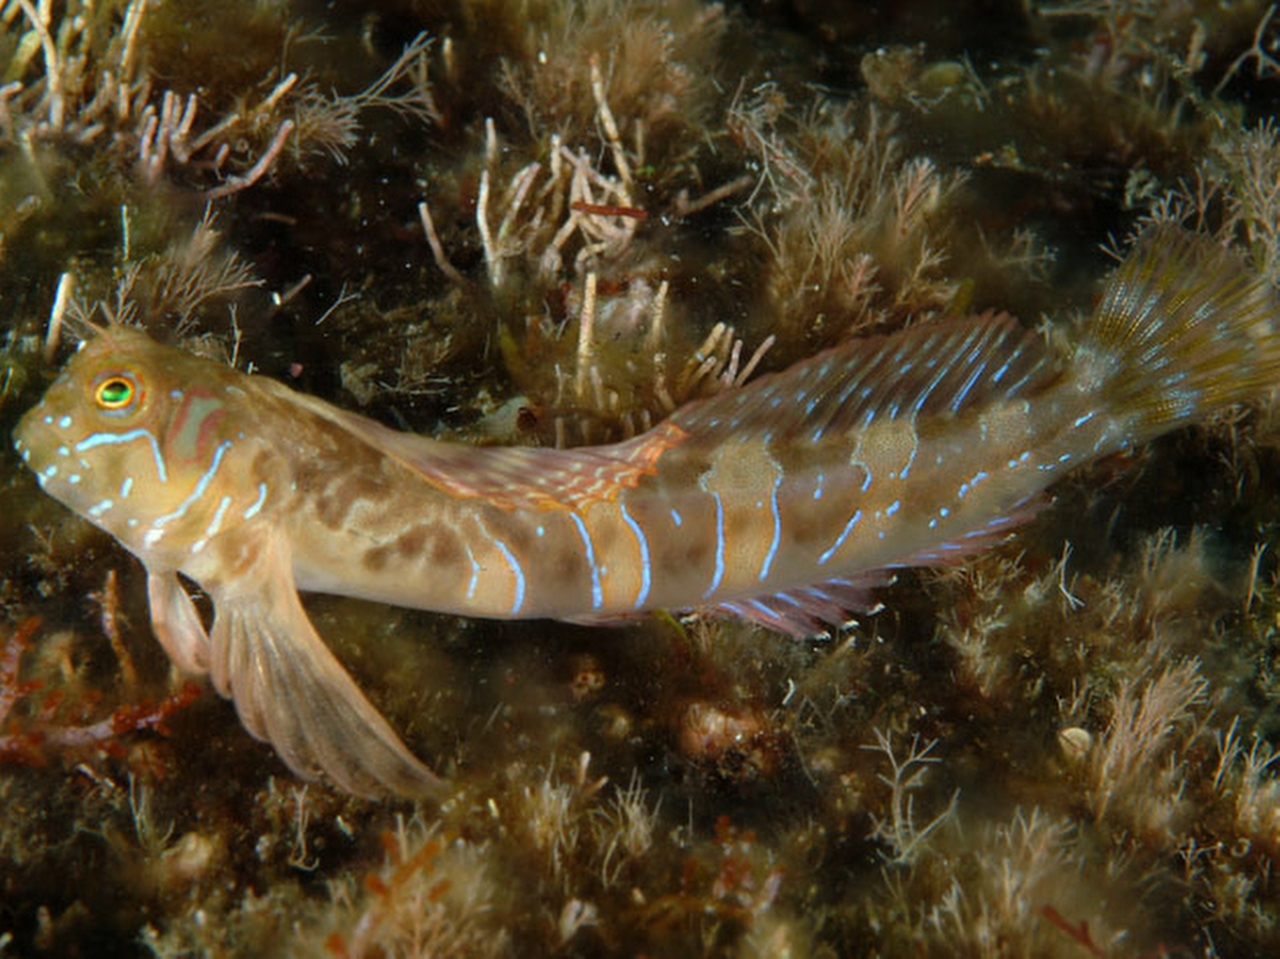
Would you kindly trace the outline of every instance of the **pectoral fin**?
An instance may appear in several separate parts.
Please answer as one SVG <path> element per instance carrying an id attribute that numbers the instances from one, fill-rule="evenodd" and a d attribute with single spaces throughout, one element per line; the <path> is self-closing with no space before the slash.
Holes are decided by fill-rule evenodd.
<path id="1" fill-rule="evenodd" d="M 271 743 L 285 763 L 298 775 L 312 779 L 322 772 L 344 790 L 366 797 L 391 792 L 415 797 L 437 790 L 443 783 L 413 756 L 317 635 L 298 599 L 286 545 L 267 532 L 258 547 L 252 569 L 232 583 L 221 584 L 210 590 L 216 605 L 210 668 L 215 686 L 222 695 L 233 699 L 244 726 L 255 736 Z"/>
<path id="2" fill-rule="evenodd" d="M 148 569 L 148 592 L 152 629 L 175 665 L 183 672 L 200 675 L 208 672 L 209 664 L 210 639 L 186 590 L 174 572 L 157 573 Z"/>

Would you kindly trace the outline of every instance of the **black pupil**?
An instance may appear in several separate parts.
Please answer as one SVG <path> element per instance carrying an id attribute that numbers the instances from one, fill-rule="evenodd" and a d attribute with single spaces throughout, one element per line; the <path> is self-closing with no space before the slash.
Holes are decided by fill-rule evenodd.
<path id="1" fill-rule="evenodd" d="M 105 403 L 113 405 L 122 403 L 128 400 L 131 390 L 130 384 L 121 379 L 115 379 L 105 382 L 100 393 Z"/>

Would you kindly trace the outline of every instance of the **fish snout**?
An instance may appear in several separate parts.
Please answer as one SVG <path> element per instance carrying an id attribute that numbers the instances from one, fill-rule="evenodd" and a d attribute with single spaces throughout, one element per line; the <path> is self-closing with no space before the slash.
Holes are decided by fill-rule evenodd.
<path id="1" fill-rule="evenodd" d="M 14 449 L 25 464 L 35 469 L 38 464 L 32 460 L 38 455 L 44 446 L 40 439 L 40 430 L 43 401 L 21 417 L 12 432 L 11 437 Z"/>
<path id="2" fill-rule="evenodd" d="M 41 487 L 51 492 L 46 485 L 52 480 L 63 479 L 72 484 L 80 482 L 80 474 L 89 464 L 77 463 L 74 451 L 75 438 L 71 435 L 72 417 L 65 415 L 59 416 L 49 410 L 47 404 L 42 401 L 19 420 L 12 433 L 13 446 L 23 463 L 34 472 Z"/>

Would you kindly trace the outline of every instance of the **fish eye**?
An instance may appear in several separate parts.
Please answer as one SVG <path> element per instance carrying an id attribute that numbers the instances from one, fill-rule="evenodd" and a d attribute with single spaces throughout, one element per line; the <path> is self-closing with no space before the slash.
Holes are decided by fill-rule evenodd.
<path id="1" fill-rule="evenodd" d="M 119 373 L 106 376 L 97 384 L 94 394 L 94 400 L 100 409 L 110 412 L 121 411 L 134 403 L 138 391 L 136 384 L 132 377 Z"/>

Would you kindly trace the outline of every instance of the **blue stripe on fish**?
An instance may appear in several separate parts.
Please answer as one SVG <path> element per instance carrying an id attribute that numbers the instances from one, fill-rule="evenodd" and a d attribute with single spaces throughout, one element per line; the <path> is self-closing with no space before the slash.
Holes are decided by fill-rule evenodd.
<path id="1" fill-rule="evenodd" d="M 577 529 L 584 546 L 586 558 L 590 571 L 591 579 L 593 608 L 598 609 L 603 605 L 603 593 L 600 570 L 596 562 L 594 546 L 589 532 L 583 519 L 575 512 L 570 512 L 570 517 Z"/>
<path id="2" fill-rule="evenodd" d="M 634 602 L 634 607 L 639 610 L 647 600 L 651 585 L 651 562 L 648 541 L 641 527 L 631 516 L 624 505 L 620 505 L 620 510 L 623 521 L 629 526 L 636 538 L 640 555 L 641 577 L 641 585 Z"/>
<path id="3" fill-rule="evenodd" d="M 721 496 L 717 491 L 710 494 L 714 500 L 716 508 L 716 541 L 715 568 L 712 580 L 710 585 L 703 595 L 704 599 L 711 597 L 719 587 L 725 572 L 725 545 L 724 508 Z"/>
<path id="4" fill-rule="evenodd" d="M 503 541 L 495 537 L 491 537 L 494 544 L 503 555 L 510 567 L 515 577 L 515 585 L 513 603 L 509 613 L 514 616 L 518 614 L 523 606 L 524 602 L 526 584 L 524 572 L 521 565 L 512 551 Z"/>
<path id="5" fill-rule="evenodd" d="M 232 497 L 228 495 L 224 495 L 221 499 L 209 524 L 206 529 L 205 535 L 208 537 L 215 535 L 220 528 L 226 512 L 232 501 Z"/>
<path id="6" fill-rule="evenodd" d="M 78 442 L 75 447 L 77 452 L 82 452 L 104 444 L 115 444 L 131 442 L 137 439 L 144 438 L 148 441 L 151 447 L 156 467 L 157 476 L 161 483 L 167 482 L 167 472 L 164 457 L 155 436 L 147 429 L 140 428 L 123 433 L 95 433 Z"/>
<path id="7" fill-rule="evenodd" d="M 843 544 L 854 528 L 860 521 L 863 515 L 862 510 L 858 508 L 855 512 L 833 544 L 818 558 L 818 565 L 825 565 Z"/>
<path id="8" fill-rule="evenodd" d="M 256 499 L 242 514 L 244 520 L 252 519 L 259 512 L 263 506 L 269 489 L 264 481 L 258 484 L 258 495 Z"/>
<path id="9" fill-rule="evenodd" d="M 781 520 L 778 499 L 778 492 L 783 478 L 778 475 L 774 480 L 770 498 L 770 505 L 773 529 L 772 538 L 758 576 L 761 581 L 765 580 L 768 576 L 776 555 L 781 539 Z"/>
<path id="10" fill-rule="evenodd" d="M 468 585 L 466 596 L 468 600 L 474 599 L 481 571 L 481 565 L 476 559 L 469 545 L 464 542 L 464 546 L 471 566 L 471 574 Z"/>
<path id="11" fill-rule="evenodd" d="M 181 518 L 192 505 L 202 498 L 216 474 L 227 451 L 232 445 L 230 441 L 223 441 L 215 450 L 210 465 L 197 481 L 192 491 L 174 511 L 156 518 L 151 525 L 155 527 L 160 527 L 175 519 Z"/>

